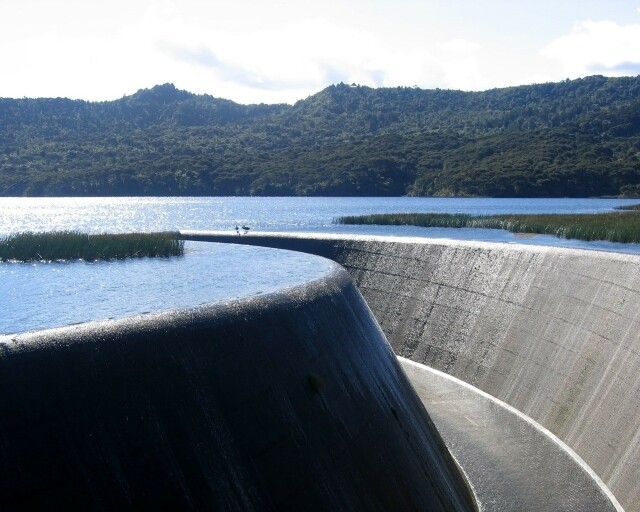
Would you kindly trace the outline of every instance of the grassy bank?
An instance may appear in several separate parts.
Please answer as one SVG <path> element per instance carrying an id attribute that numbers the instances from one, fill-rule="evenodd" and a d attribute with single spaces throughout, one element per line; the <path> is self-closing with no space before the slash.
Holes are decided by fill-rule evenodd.
<path id="1" fill-rule="evenodd" d="M 525 233 L 546 234 L 564 238 L 578 239 L 590 241 L 595 240 L 630 243 L 640 243 L 640 210 L 592 214 L 577 214 L 573 215 L 557 214 L 531 215 L 503 215 L 477 216 L 461 214 L 416 213 L 404 214 L 382 214 L 338 217 L 334 222 L 341 224 L 409 225 L 428 227 L 481 228 L 503 229 L 515 233 Z"/>
<path id="2" fill-rule="evenodd" d="M 88 261 L 121 259 L 137 257 L 164 257 L 182 255 L 184 251 L 184 241 L 178 239 L 175 233 L 166 232 L 158 233 L 100 234 L 88 234 L 72 231 L 60 231 L 62 232 L 21 233 L 13 234 L 0 239 L 0 261 L 32 261 L 73 260 L 80 259 Z"/>

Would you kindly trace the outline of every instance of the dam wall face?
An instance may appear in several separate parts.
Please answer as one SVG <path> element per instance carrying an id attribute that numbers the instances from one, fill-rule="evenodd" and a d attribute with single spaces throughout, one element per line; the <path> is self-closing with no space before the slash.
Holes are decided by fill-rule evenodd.
<path id="1" fill-rule="evenodd" d="M 248 237 L 240 242 L 305 251 L 334 259 L 349 271 L 384 331 L 396 354 L 448 373 L 504 401 L 544 426 L 568 445 L 600 476 L 627 511 L 640 511 L 640 260 L 638 256 L 544 247 L 416 239 L 295 235 Z"/>
<path id="2" fill-rule="evenodd" d="M 0 337 L 0 510 L 63 509 L 266 510 L 473 510 L 475 506 L 466 485 L 358 290 L 344 269 L 335 269 L 320 279 L 271 294 L 192 309 Z"/>

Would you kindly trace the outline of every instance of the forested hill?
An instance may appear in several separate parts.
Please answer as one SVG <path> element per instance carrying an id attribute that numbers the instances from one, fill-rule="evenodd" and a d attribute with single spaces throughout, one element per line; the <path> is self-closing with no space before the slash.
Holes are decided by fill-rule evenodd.
<path id="1" fill-rule="evenodd" d="M 0 99 L 0 196 L 122 195 L 404 195 L 563 196 L 640 195 L 640 77 L 608 78 L 596 76 L 577 80 L 474 92 L 404 88 L 373 88 L 338 84 L 293 105 L 243 105 L 205 95 L 195 95 L 164 84 L 112 102 L 91 102 L 63 99 Z"/>

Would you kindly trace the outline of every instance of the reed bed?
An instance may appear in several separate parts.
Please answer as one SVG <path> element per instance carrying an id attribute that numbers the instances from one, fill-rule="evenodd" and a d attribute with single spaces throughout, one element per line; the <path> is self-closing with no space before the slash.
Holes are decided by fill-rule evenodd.
<path id="1" fill-rule="evenodd" d="M 184 254 L 184 241 L 178 238 L 177 233 L 168 232 L 148 233 L 102 234 L 88 234 L 75 231 L 59 231 L 55 232 L 28 232 L 12 234 L 0 239 L 0 261 L 24 261 L 83 260 L 88 261 L 124 259 L 129 258 L 179 256 Z"/>
<path id="2" fill-rule="evenodd" d="M 477 216 L 462 214 L 415 213 L 401 214 L 381 214 L 339 217 L 333 221 L 342 224 L 412 225 L 426 227 L 481 228 L 502 229 L 515 233 L 528 233 L 552 235 L 563 238 L 591 241 L 595 240 L 628 243 L 640 243 L 640 210 L 633 211 L 621 211 L 592 214 L 552 214 L 530 215 L 526 214 L 508 215 Z"/>

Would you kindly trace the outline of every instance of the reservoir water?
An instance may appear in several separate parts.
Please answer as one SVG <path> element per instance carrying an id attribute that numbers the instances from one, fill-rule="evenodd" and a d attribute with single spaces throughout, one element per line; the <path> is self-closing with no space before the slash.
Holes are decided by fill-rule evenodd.
<path id="1" fill-rule="evenodd" d="M 180 230 L 234 230 L 236 225 L 248 225 L 252 231 L 288 231 L 383 234 L 535 244 L 640 253 L 640 244 L 620 244 L 566 240 L 548 236 L 519 237 L 500 230 L 337 225 L 333 221 L 337 216 L 392 212 L 432 212 L 482 214 L 505 213 L 594 213 L 608 211 L 619 205 L 634 204 L 638 200 L 600 199 L 501 199 L 479 198 L 260 198 L 256 197 L 154 198 L 0 198 L 0 235 L 29 231 L 77 230 L 90 233 Z M 302 282 L 325 273 L 332 262 L 311 256 L 251 247 L 186 242 L 186 255 L 178 258 L 99 262 L 0 263 L 0 334 L 11 333 L 200 305 L 204 303 L 263 293 Z"/>

